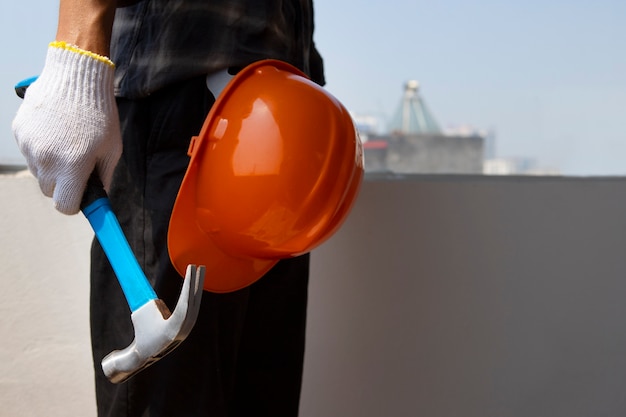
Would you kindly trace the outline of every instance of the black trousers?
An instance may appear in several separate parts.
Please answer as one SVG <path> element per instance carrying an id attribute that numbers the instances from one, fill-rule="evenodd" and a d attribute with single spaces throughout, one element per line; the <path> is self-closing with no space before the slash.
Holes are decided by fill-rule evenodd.
<path id="1" fill-rule="evenodd" d="M 134 333 L 127 304 L 114 274 L 98 243 L 94 241 L 92 252 L 91 289 L 91 329 L 98 412 L 98 416 L 135 417 L 168 417 L 297 416 L 303 364 L 309 255 L 279 262 L 265 277 L 247 288 L 228 294 L 204 293 L 197 323 L 187 340 L 166 357 L 121 385 L 109 383 L 101 370 L 100 361 L 108 352 L 128 346 L 132 341 Z M 181 290 L 182 279 L 171 265 L 167 250 L 167 228 L 172 207 L 188 162 L 187 150 L 190 138 L 198 133 L 214 99 L 205 87 L 204 76 L 169 87 L 142 100 L 118 100 L 124 146 L 123 156 L 116 170 L 110 196 L 113 208 L 140 264 L 160 298 L 173 310 Z"/>

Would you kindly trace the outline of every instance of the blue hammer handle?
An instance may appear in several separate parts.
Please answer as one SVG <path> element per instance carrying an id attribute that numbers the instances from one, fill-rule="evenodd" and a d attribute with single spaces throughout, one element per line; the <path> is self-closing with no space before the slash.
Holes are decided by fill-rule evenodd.
<path id="1" fill-rule="evenodd" d="M 24 98 L 25 93 L 28 88 L 32 82 L 33 83 L 38 77 L 39 76 L 34 76 L 23 80 L 19 82 L 15 85 L 15 91 L 19 98 Z"/>
<path id="2" fill-rule="evenodd" d="M 136 259 L 113 211 L 105 191 L 95 173 L 89 180 L 81 205 L 81 210 L 89 222 L 113 269 L 121 286 L 130 308 L 133 312 L 148 302 L 157 299 L 157 296 Z"/>

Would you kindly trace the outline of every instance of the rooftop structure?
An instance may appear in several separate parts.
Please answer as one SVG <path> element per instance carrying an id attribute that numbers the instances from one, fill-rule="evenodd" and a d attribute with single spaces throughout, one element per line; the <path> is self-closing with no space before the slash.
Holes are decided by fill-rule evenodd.
<path id="1" fill-rule="evenodd" d="M 419 83 L 413 79 L 404 85 L 404 92 L 397 110 L 389 126 L 389 133 L 381 135 L 368 134 L 365 146 L 365 167 L 368 172 L 387 172 L 407 174 L 428 173 L 480 174 L 483 169 L 484 138 L 479 135 L 446 134 L 440 126 L 419 93 Z"/>
<path id="2" fill-rule="evenodd" d="M 391 133 L 398 133 L 407 135 L 418 134 L 441 134 L 442 130 L 434 117 L 426 105 L 424 100 L 419 93 L 420 84 L 414 80 L 410 80 L 405 84 L 404 93 L 400 103 L 392 119 L 390 126 Z"/>

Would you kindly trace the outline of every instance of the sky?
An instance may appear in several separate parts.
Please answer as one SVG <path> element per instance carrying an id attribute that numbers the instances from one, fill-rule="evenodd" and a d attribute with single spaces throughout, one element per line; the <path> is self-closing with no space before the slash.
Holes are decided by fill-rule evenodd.
<path id="1" fill-rule="evenodd" d="M 542 166 L 559 169 L 564 175 L 626 175 L 626 8 L 626 0 L 477 0 L 473 1 L 445 0 L 430 2 L 419 0 L 319 0 L 315 2 L 316 22 L 315 41 L 325 61 L 327 89 L 357 115 L 379 117 L 383 130 L 399 105 L 405 82 L 419 80 L 421 94 L 442 128 L 465 125 L 494 132 L 497 157 L 533 158 Z M 0 26 L 6 49 L 0 71 L 3 88 L 0 97 L 0 160 L 21 160 L 9 125 L 21 101 L 11 91 L 18 80 L 40 73 L 48 43 L 54 39 L 58 4 L 52 0 L 22 0 L 5 3 Z"/>

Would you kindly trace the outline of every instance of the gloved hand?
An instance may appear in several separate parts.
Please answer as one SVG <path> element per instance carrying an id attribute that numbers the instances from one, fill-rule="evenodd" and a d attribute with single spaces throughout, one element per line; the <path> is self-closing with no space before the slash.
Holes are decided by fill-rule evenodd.
<path id="1" fill-rule="evenodd" d="M 28 89 L 12 125 L 14 135 L 32 173 L 38 179 L 41 190 L 47 197 L 52 197 L 57 210 L 66 214 L 76 214 L 79 210 L 82 196 L 91 173 L 96 170 L 105 188 L 109 187 L 114 168 L 121 154 L 122 146 L 118 114 L 113 88 L 114 64 L 107 58 L 85 51 L 62 42 L 53 42 L 49 46 L 44 68 L 38 78 Z"/>

